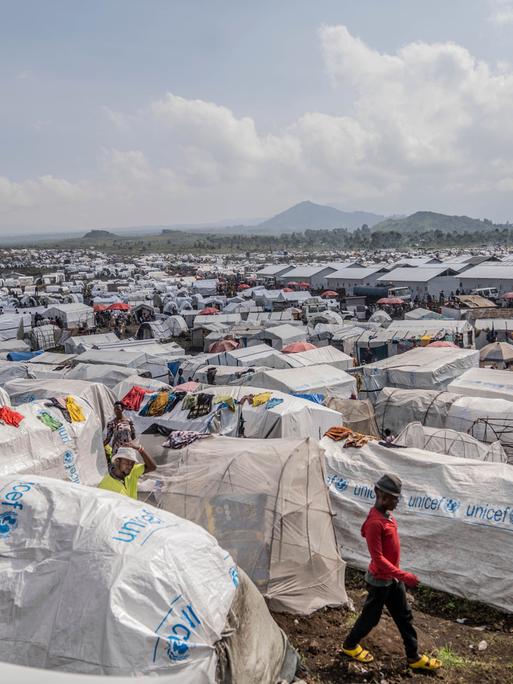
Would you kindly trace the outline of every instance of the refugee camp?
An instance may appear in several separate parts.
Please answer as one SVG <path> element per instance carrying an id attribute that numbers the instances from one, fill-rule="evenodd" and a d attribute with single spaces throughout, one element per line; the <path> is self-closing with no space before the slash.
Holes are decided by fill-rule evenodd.
<path id="1" fill-rule="evenodd" d="M 513 169 L 511 158 L 513 102 L 513 3 L 508 0 L 294 2 L 262 3 L 162 0 L 91 0 L 86 3 L 21 0 L 2 6 L 0 145 L 0 684 L 97 684 L 159 681 L 169 684 L 513 684 Z"/>

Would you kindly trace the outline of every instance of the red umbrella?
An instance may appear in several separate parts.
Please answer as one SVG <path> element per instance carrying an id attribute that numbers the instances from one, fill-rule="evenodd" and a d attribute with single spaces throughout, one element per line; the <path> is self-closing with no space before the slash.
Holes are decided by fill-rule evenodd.
<path id="1" fill-rule="evenodd" d="M 324 291 L 321 295 L 321 297 L 326 298 L 334 298 L 338 297 L 338 293 L 332 290 L 326 290 L 328 291 Z"/>
<path id="2" fill-rule="evenodd" d="M 115 303 L 109 306 L 108 305 L 108 310 L 111 311 L 128 311 L 130 310 L 130 306 L 126 303 Z"/>
<path id="3" fill-rule="evenodd" d="M 400 298 L 396 297 L 385 297 L 378 300 L 376 304 L 391 305 L 403 305 L 405 301 Z"/>
<path id="4" fill-rule="evenodd" d="M 310 284 L 307 282 L 300 282 L 299 284 L 299 288 L 305 290 L 309 289 L 310 288 Z"/>
<path id="5" fill-rule="evenodd" d="M 238 291 L 246 290 L 250 288 L 251 287 L 247 284 L 243 283 L 238 286 Z"/>
<path id="6" fill-rule="evenodd" d="M 108 306 L 104 304 L 94 304 L 93 306 L 93 310 L 96 312 L 100 312 L 104 311 L 108 309 Z"/>
<path id="7" fill-rule="evenodd" d="M 441 347 L 458 348 L 458 346 L 452 342 L 448 341 L 436 341 L 428 344 L 427 347 L 437 347 L 437 348 Z"/>
<path id="8" fill-rule="evenodd" d="M 233 350 L 239 347 L 239 343 L 232 339 L 223 339 L 215 342 L 210 345 L 208 351 L 211 353 L 219 353 Z"/>
<path id="9" fill-rule="evenodd" d="M 512 300 L 513 298 L 513 292 L 508 292 L 504 294 L 503 298 L 506 300 Z"/>
<path id="10" fill-rule="evenodd" d="M 294 290 L 292 288 L 286 287 L 281 290 L 284 292 L 294 292 Z"/>
<path id="11" fill-rule="evenodd" d="M 304 341 L 292 343 L 282 348 L 282 352 L 287 353 L 295 353 L 309 351 L 317 348 L 315 345 Z"/>
<path id="12" fill-rule="evenodd" d="M 220 313 L 218 309 L 214 307 L 207 307 L 199 311 L 199 315 L 216 315 Z"/>

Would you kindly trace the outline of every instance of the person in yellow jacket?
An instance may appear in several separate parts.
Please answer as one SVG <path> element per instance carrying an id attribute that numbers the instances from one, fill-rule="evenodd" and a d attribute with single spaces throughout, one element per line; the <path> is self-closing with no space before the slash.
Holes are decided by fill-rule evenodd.
<path id="1" fill-rule="evenodd" d="M 104 477 L 98 486 L 100 488 L 112 491 L 132 498 L 137 499 L 137 486 L 139 478 L 144 474 L 156 470 L 156 464 L 154 460 L 141 445 L 132 444 L 121 446 L 113 457 L 109 466 L 109 472 Z M 137 453 L 142 457 L 143 463 L 138 462 Z"/>

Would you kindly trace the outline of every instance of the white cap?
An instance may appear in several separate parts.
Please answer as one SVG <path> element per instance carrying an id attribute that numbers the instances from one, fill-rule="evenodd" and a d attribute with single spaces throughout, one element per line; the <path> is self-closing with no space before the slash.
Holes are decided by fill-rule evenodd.
<path id="1" fill-rule="evenodd" d="M 138 452 L 134 448 L 130 447 L 120 447 L 112 458 L 111 463 L 120 458 L 122 458 L 138 463 L 139 461 L 138 456 Z"/>

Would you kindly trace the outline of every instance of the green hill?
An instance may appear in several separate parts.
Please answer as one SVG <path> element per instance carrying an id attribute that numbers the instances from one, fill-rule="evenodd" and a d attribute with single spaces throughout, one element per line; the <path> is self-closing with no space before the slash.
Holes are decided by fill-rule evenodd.
<path id="1" fill-rule="evenodd" d="M 445 233 L 453 233 L 476 232 L 490 229 L 494 227 L 493 223 L 487 219 L 483 220 L 472 218 L 465 216 L 452 216 L 433 212 L 421 211 L 406 217 L 398 219 L 387 219 L 373 226 L 373 232 L 422 233 L 439 230 Z"/>

